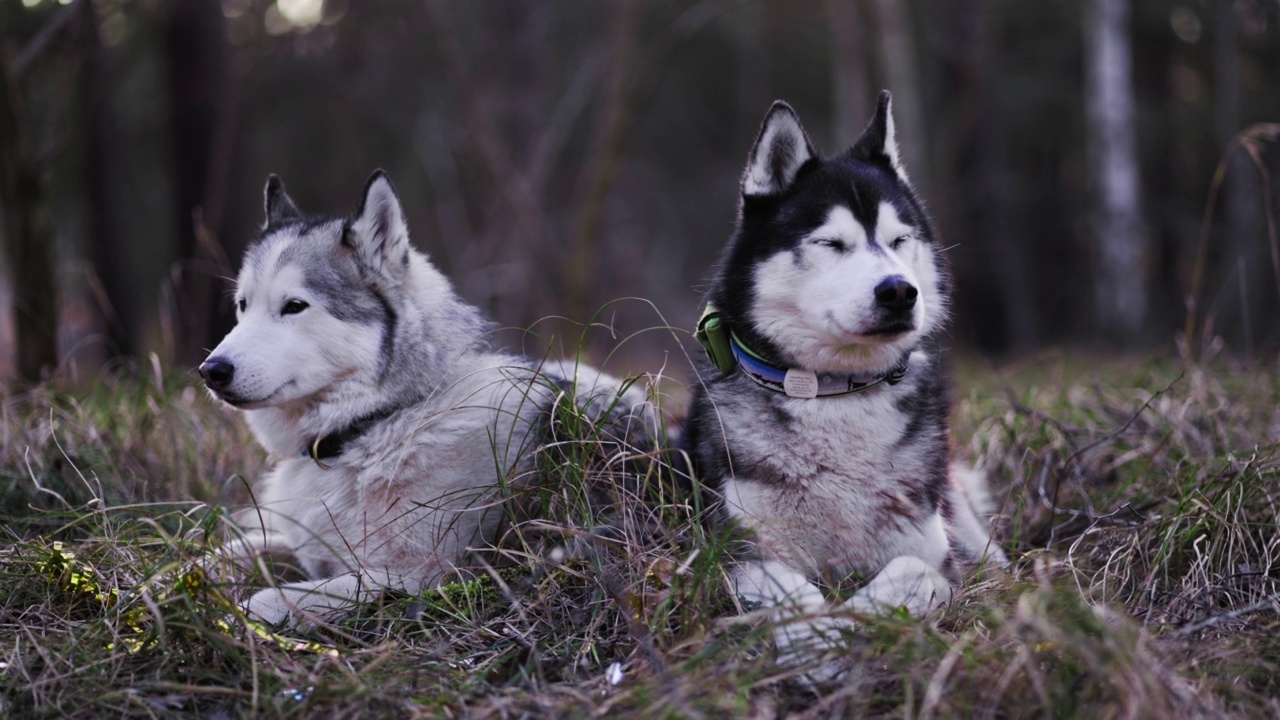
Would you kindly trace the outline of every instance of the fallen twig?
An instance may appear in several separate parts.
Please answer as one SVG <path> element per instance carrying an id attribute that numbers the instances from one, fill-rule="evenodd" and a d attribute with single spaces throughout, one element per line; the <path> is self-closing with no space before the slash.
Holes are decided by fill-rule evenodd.
<path id="1" fill-rule="evenodd" d="M 1237 619 L 1270 608 L 1280 615 L 1280 593 L 1275 593 L 1252 605 L 1216 615 L 1211 616 L 1182 627 L 1170 633 L 1170 637 L 1179 638 L 1184 637 L 1199 631 L 1228 621 Z"/>

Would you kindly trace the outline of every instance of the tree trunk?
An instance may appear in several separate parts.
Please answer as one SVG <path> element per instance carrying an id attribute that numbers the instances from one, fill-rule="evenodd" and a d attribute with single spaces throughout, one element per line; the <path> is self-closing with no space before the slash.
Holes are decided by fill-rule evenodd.
<path id="1" fill-rule="evenodd" d="M 927 7 L 948 30 L 943 39 L 947 46 L 941 106 L 950 108 L 946 121 L 939 124 L 950 131 L 936 136 L 936 186 L 929 197 L 942 218 L 941 228 L 946 245 L 959 245 L 952 253 L 957 294 L 965 309 L 956 315 L 956 329 L 987 354 L 1018 354 L 1036 347 L 1040 325 L 1033 281 L 1032 245 L 1026 233 L 1019 231 L 1020 215 L 1013 201 L 1018 191 L 1009 159 L 1010 133 L 1009 113 L 1002 105 L 998 90 L 1007 84 L 1003 67 L 995 61 L 994 10 L 989 0 L 936 0 Z"/>
<path id="2" fill-rule="evenodd" d="M 108 96 L 96 13 L 91 2 L 80 2 L 79 6 L 80 94 L 84 110 L 82 122 L 84 189 L 88 206 L 87 255 L 95 276 L 94 288 L 102 329 L 106 336 L 110 355 L 132 355 L 137 353 L 132 304 L 129 289 L 126 253 L 119 236 L 116 209 L 117 205 L 112 177 L 111 151 L 114 128 Z"/>
<path id="3" fill-rule="evenodd" d="M 0 203 L 3 207 L 5 249 L 10 261 L 14 295 L 16 355 L 16 368 L 20 379 L 32 382 L 42 379 L 56 367 L 58 306 L 53 267 L 53 239 L 37 165 L 25 148 L 17 80 L 12 76 L 5 53 L 0 53 Z"/>
<path id="4" fill-rule="evenodd" d="M 1252 353 L 1254 325 L 1266 329 L 1266 324 L 1257 321 L 1265 316 L 1253 310 L 1262 310 L 1268 297 L 1261 292 L 1269 289 L 1268 278 L 1270 264 L 1265 242 L 1261 240 L 1260 209 L 1263 200 L 1252 164 L 1245 152 L 1237 152 L 1228 161 L 1227 170 L 1221 190 L 1222 216 L 1217 228 L 1219 234 L 1213 246 L 1221 251 L 1214 253 L 1215 281 L 1205 294 L 1209 301 L 1204 311 L 1215 315 L 1212 326 L 1231 341 L 1242 341 L 1246 353 Z M 1215 136 L 1218 152 L 1223 152 L 1242 129 L 1240 107 L 1240 46 L 1235 3 L 1230 0 L 1216 0 L 1212 3 L 1214 80 L 1213 87 Z"/>
<path id="5" fill-rule="evenodd" d="M 209 226 L 216 229 L 220 219 L 203 213 L 209 195 L 220 106 L 227 89 L 227 45 L 221 3 L 217 0 L 187 0 L 172 4 L 165 31 L 165 49 L 168 72 L 174 165 L 174 200 L 177 264 L 173 274 L 178 315 L 174 361 L 184 365 L 198 362 L 216 338 L 210 336 L 215 302 L 220 293 L 214 282 L 216 260 L 200 241 L 200 234 L 213 241 Z M 198 225 L 195 218 L 202 217 L 204 222 Z"/>
<path id="6" fill-rule="evenodd" d="M 1140 210 L 1139 169 L 1135 137 L 1135 117 L 1129 30 L 1129 0 L 1089 0 L 1085 20 L 1085 84 L 1089 153 L 1096 197 L 1094 223 L 1095 309 L 1098 326 L 1109 340 L 1129 345 L 1136 341 L 1147 317 L 1147 244 Z"/>
<path id="7" fill-rule="evenodd" d="M 901 156 L 907 173 L 926 198 L 931 196 L 930 187 L 932 174 L 927 164 L 929 139 L 923 128 L 923 106 L 913 32 L 906 7 L 897 0 L 874 0 L 874 4 L 883 68 L 888 89 L 893 93 L 893 113 Z"/>
<path id="8" fill-rule="evenodd" d="M 873 95 L 868 82 L 867 61 L 868 57 L 864 45 L 862 0 L 827 0 L 826 4 L 832 37 L 832 73 L 834 105 L 833 136 L 837 138 L 856 138 L 871 116 L 870 101 Z"/>

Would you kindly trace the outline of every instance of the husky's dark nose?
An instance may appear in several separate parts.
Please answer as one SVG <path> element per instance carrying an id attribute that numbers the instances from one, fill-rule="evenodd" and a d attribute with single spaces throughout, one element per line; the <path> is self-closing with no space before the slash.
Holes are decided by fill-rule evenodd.
<path id="1" fill-rule="evenodd" d="M 918 295 L 917 289 L 901 276 L 890 276 L 877 285 L 874 292 L 877 304 L 884 309 L 895 312 L 904 312 L 913 308 Z"/>
<path id="2" fill-rule="evenodd" d="M 199 372 L 205 383 L 212 390 L 218 391 L 225 390 L 233 380 L 235 368 L 232 363 L 221 358 L 210 358 L 199 366 Z"/>

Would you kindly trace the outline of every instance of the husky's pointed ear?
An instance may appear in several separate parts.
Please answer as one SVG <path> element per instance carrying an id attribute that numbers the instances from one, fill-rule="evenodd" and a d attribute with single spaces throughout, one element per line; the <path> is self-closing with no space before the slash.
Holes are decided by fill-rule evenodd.
<path id="1" fill-rule="evenodd" d="M 750 152 L 741 182 L 741 191 L 744 196 L 757 196 L 778 194 L 784 191 L 791 185 L 802 165 L 817 156 L 796 114 L 788 104 L 780 100 L 774 102 L 764 120 L 755 144 Z"/>
<path id="2" fill-rule="evenodd" d="M 371 274 L 394 282 L 402 278 L 409 263 L 409 238 L 403 211 L 397 195 L 385 172 L 379 168 L 368 180 L 361 202 L 345 233 L 344 242 L 353 248 L 362 267 Z"/>
<path id="3" fill-rule="evenodd" d="M 893 116 L 891 95 L 888 90 L 882 90 L 879 97 L 876 112 L 861 136 L 849 151 L 853 157 L 870 162 L 887 162 L 890 167 L 903 181 L 907 181 L 907 176 L 900 160 L 896 137 L 895 125 Z"/>
<path id="4" fill-rule="evenodd" d="M 302 216 L 296 205 L 285 190 L 283 182 L 274 174 L 269 174 L 264 190 L 265 229 L 301 219 Z"/>

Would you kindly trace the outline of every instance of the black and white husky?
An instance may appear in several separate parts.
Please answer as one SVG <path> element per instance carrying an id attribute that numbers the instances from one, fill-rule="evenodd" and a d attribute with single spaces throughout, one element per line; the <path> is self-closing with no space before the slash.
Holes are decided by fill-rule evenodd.
<path id="1" fill-rule="evenodd" d="M 477 309 L 461 300 L 425 255 L 411 247 L 401 203 L 382 171 L 371 176 L 356 212 L 348 217 L 304 217 L 274 175 L 265 187 L 266 222 L 260 239 L 246 254 L 235 292 L 238 324 L 198 368 L 214 396 L 243 411 L 258 440 L 278 461 L 256 490 L 257 513 L 264 527 L 246 531 L 231 553 L 282 552 L 295 556 L 311 579 L 257 591 L 246 605 L 251 616 L 273 623 L 324 616 L 389 587 L 415 592 L 438 583 L 471 546 L 490 542 L 500 519 L 498 485 L 517 482 L 533 468 L 532 449 L 546 438 L 551 406 L 571 396 L 597 416 L 644 418 L 648 411 L 638 390 L 620 397 L 616 381 L 584 366 L 541 368 L 528 359 L 493 351 L 485 341 L 492 328 Z"/>
<path id="2" fill-rule="evenodd" d="M 722 496 L 724 517 L 743 529 L 748 549 L 732 571 L 739 596 L 750 604 L 776 608 L 776 616 L 818 613 L 827 606 L 823 588 L 857 588 L 845 606 L 862 613 L 904 607 L 917 614 L 948 600 L 959 562 L 1004 557 L 991 543 L 982 511 L 987 500 L 983 480 L 977 473 L 952 471 L 949 460 L 948 394 L 937 337 L 948 315 L 948 286 L 943 253 L 902 166 L 895 141 L 889 94 L 884 92 L 869 127 L 849 150 L 830 158 L 818 157 L 792 108 L 777 101 L 768 112 L 741 178 L 741 204 L 736 230 L 723 255 L 698 333 L 712 357 L 696 390 L 687 427 L 689 446 L 704 482 Z M 830 617 L 779 625 L 774 637 L 784 651 L 842 622 Z"/>

